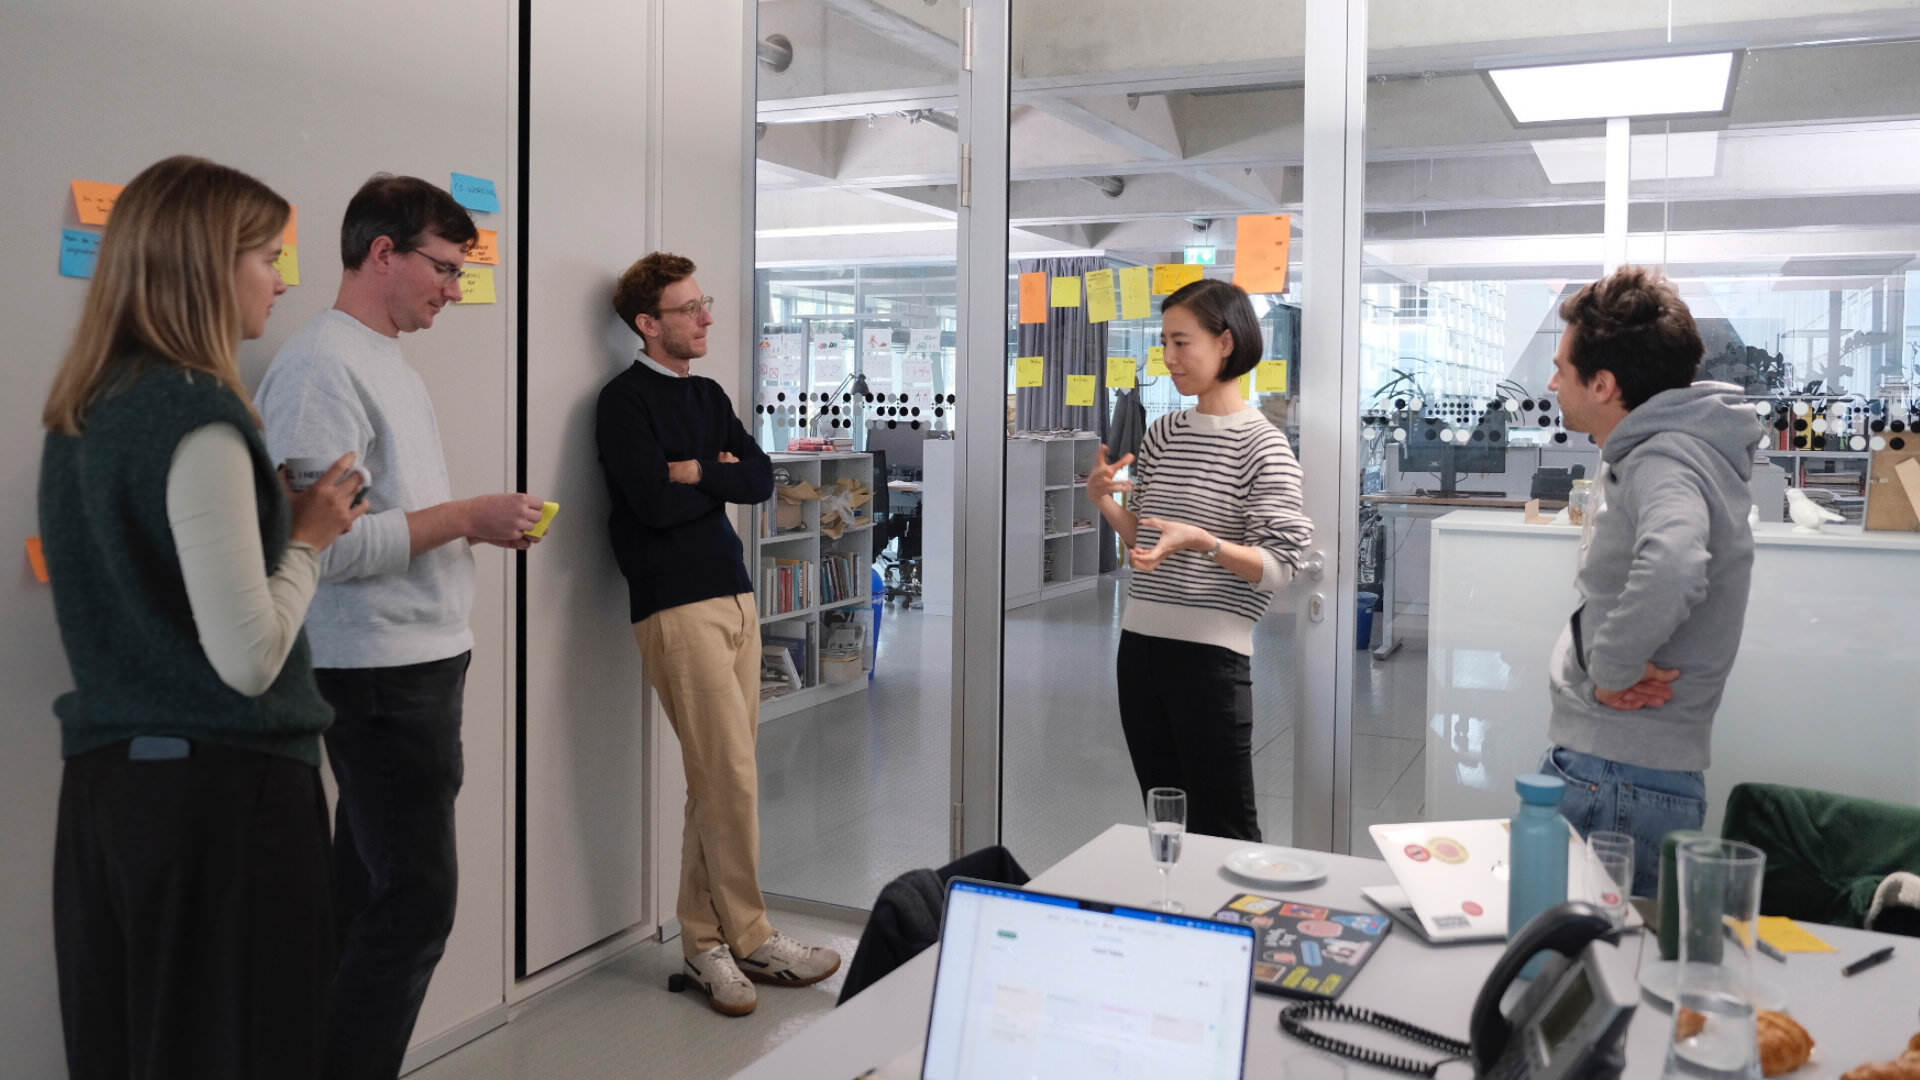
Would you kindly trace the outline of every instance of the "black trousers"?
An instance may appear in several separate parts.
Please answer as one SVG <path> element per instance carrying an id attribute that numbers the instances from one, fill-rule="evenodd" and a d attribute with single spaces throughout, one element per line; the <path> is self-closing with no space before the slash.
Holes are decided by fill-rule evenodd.
<path id="1" fill-rule="evenodd" d="M 1228 649 L 1123 631 L 1117 657 L 1117 676 L 1121 719 L 1135 773 L 1143 794 L 1152 787 L 1176 787 L 1188 793 L 1187 831 L 1256 842 L 1261 839 L 1252 773 L 1252 698 L 1250 658 Z"/>
<path id="2" fill-rule="evenodd" d="M 445 660 L 387 668 L 315 670 L 316 682 L 337 715 L 324 739 L 339 795 L 335 821 L 333 874 L 340 961 L 332 982 L 325 1076 L 358 1080 L 391 1080 L 398 1075 L 423 999 L 454 922 L 457 894 L 454 804 L 464 774 L 460 727 L 469 652 Z"/>
<path id="3" fill-rule="evenodd" d="M 185 758 L 131 761 L 124 742 L 71 758 L 65 764 L 59 800 L 54 873 L 54 941 L 69 1076 L 74 1080 L 313 1078 L 320 1074 L 327 986 L 335 958 L 329 909 L 326 810 L 317 769 L 291 758 L 198 742 Z"/>

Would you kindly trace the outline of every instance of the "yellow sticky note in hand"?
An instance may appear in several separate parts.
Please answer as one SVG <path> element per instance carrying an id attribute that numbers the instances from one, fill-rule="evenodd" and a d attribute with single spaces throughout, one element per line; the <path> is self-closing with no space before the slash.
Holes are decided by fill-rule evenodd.
<path id="1" fill-rule="evenodd" d="M 1016 388 L 1036 388 L 1044 385 L 1044 356 L 1017 357 L 1016 364 Z"/>
<path id="2" fill-rule="evenodd" d="M 1759 934 L 1762 939 L 1784 953 L 1801 952 L 1836 952 L 1835 947 L 1819 937 L 1791 918 L 1783 916 L 1761 916 L 1757 919 Z"/>
<path id="3" fill-rule="evenodd" d="M 1095 404 L 1096 378 L 1091 374 L 1068 374 L 1064 404 L 1071 406 L 1091 406 Z"/>
<path id="4" fill-rule="evenodd" d="M 1147 371 L 1150 376 L 1170 376 L 1170 372 L 1164 362 L 1164 346 L 1149 346 L 1148 350 Z"/>
<path id="5" fill-rule="evenodd" d="M 494 275 L 492 268 L 468 266 L 463 268 L 461 277 L 463 294 L 460 304 L 492 304 L 496 302 Z"/>
<path id="6" fill-rule="evenodd" d="M 1109 388 L 1116 389 L 1134 388 L 1137 384 L 1137 372 L 1135 360 L 1129 356 L 1114 356 L 1108 358 L 1107 381 Z"/>
<path id="7" fill-rule="evenodd" d="M 548 528 L 560 509 L 560 504 L 547 500 L 543 505 L 542 514 L 536 525 L 529 529 L 525 530 L 525 535 L 535 538 L 540 538 L 544 536 Z"/>

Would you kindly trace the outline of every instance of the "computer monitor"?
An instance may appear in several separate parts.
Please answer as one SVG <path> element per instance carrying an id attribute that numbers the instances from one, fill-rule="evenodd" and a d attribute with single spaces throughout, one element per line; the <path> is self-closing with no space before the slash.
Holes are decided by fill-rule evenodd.
<path id="1" fill-rule="evenodd" d="M 924 445 L 931 432 L 924 426 L 916 430 L 903 423 L 891 429 L 885 422 L 869 422 L 866 433 L 866 448 L 870 451 L 880 451 L 886 454 L 889 467 L 917 473 L 924 468 Z"/>
<path id="2" fill-rule="evenodd" d="M 1472 426 L 1455 425 L 1441 418 L 1404 411 L 1396 415 L 1394 426 L 1407 434 L 1399 446 L 1398 470 L 1402 473 L 1435 473 L 1440 477 L 1440 497 L 1455 497 L 1458 493 L 1456 482 L 1459 475 L 1465 473 L 1505 473 L 1508 444 L 1508 416 L 1503 408 L 1487 408 Z"/>

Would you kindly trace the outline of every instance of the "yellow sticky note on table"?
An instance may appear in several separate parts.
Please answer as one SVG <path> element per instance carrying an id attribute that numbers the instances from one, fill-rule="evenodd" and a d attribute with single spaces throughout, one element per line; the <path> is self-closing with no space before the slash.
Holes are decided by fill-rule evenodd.
<path id="1" fill-rule="evenodd" d="M 1165 363 L 1163 346 L 1148 346 L 1147 372 L 1149 376 L 1169 376 L 1170 372 Z"/>
<path id="2" fill-rule="evenodd" d="M 1114 271 L 1110 268 L 1087 273 L 1084 277 L 1085 282 L 1088 323 L 1104 323 L 1113 320 L 1116 315 L 1116 301 Z"/>
<path id="3" fill-rule="evenodd" d="M 1260 361 L 1256 369 L 1257 387 L 1261 393 L 1286 393 L 1288 389 L 1289 370 L 1287 362 L 1283 360 Z"/>
<path id="4" fill-rule="evenodd" d="M 1019 275 L 1019 323 L 1024 324 L 1045 324 L 1048 320 L 1048 309 L 1046 293 L 1047 275 L 1043 272 L 1028 272 Z"/>
<path id="5" fill-rule="evenodd" d="M 460 304 L 492 304 L 496 302 L 494 274 L 492 268 L 468 266 L 463 269 L 461 278 L 463 294 Z"/>
<path id="6" fill-rule="evenodd" d="M 497 265 L 499 261 L 498 248 L 498 230 L 478 229 L 478 237 L 466 255 L 465 262 L 476 264 Z"/>
<path id="7" fill-rule="evenodd" d="M 298 256 L 298 243 L 283 242 L 282 250 L 275 266 L 283 282 L 290 287 L 301 284 Z"/>
<path id="8" fill-rule="evenodd" d="M 1119 273 L 1121 294 L 1121 317 L 1125 319 L 1143 319 L 1151 316 L 1150 285 L 1150 269 L 1144 266 L 1122 268 Z"/>
<path id="9" fill-rule="evenodd" d="M 546 500 L 543 504 L 542 514 L 536 525 L 529 529 L 525 530 L 525 535 L 535 538 L 542 538 L 561 507 L 559 503 Z"/>
<path id="10" fill-rule="evenodd" d="M 1016 388 L 1036 388 L 1044 385 L 1044 356 L 1029 356 L 1016 358 Z"/>
<path id="11" fill-rule="evenodd" d="M 113 206 L 123 189 L 123 185 L 75 179 L 70 182 L 78 219 L 81 224 L 103 226 L 107 224 Z"/>
<path id="12" fill-rule="evenodd" d="M 1051 306 L 1076 308 L 1081 306 L 1081 279 L 1077 276 L 1058 276 L 1051 280 Z"/>
<path id="13" fill-rule="evenodd" d="M 1784 953 L 1801 952 L 1836 952 L 1835 947 L 1819 937 L 1791 918 L 1783 916 L 1759 916 L 1758 921 L 1759 934 L 1762 939 Z"/>
<path id="14" fill-rule="evenodd" d="M 1069 406 L 1091 406 L 1095 403 L 1096 378 L 1093 374 L 1068 374 L 1064 403 Z"/>
<path id="15" fill-rule="evenodd" d="M 1197 264 L 1158 264 L 1153 267 L 1153 291 L 1155 295 L 1168 295 L 1190 283 L 1201 279 L 1204 275 L 1204 266 Z"/>
<path id="16" fill-rule="evenodd" d="M 1137 386 L 1137 370 L 1135 360 L 1129 356 L 1114 356 L 1107 359 L 1107 383 L 1110 389 L 1125 389 Z"/>

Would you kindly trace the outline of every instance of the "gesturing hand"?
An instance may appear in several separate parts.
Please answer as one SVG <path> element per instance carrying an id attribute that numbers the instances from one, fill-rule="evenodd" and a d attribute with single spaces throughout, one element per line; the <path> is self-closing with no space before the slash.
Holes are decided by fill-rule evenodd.
<path id="1" fill-rule="evenodd" d="M 477 497 L 470 501 L 471 525 L 468 535 L 481 541 L 509 546 L 520 539 L 526 530 L 534 527 L 539 521 L 543 507 L 542 500 L 523 493 L 504 493 Z"/>
<path id="2" fill-rule="evenodd" d="M 1088 477 L 1087 490 L 1090 499 L 1096 501 L 1121 493 L 1130 492 L 1133 486 L 1130 481 L 1115 480 L 1115 475 L 1135 461 L 1134 454 L 1127 454 L 1117 461 L 1108 464 L 1106 447 L 1102 445 L 1096 448 L 1097 460 Z"/>
<path id="3" fill-rule="evenodd" d="M 1656 707 L 1670 702 L 1674 693 L 1671 685 L 1680 675 L 1679 669 L 1661 669 L 1649 662 L 1642 679 L 1630 687 L 1617 691 L 1595 688 L 1595 700 L 1605 706 L 1623 711 L 1631 711 L 1646 707 Z"/>
<path id="4" fill-rule="evenodd" d="M 346 472 L 354 465 L 356 454 L 349 452 L 339 458 L 324 475 L 304 491 L 294 492 L 283 467 L 280 475 L 287 489 L 292 511 L 292 538 L 306 543 L 317 551 L 323 550 L 352 527 L 353 523 L 366 513 L 369 507 L 360 496 L 363 486 L 362 474 Z"/>
<path id="5" fill-rule="evenodd" d="M 1153 547 L 1135 546 L 1131 551 L 1131 562 L 1135 568 L 1145 571 L 1153 571 L 1173 552 L 1181 550 L 1212 550 L 1216 539 L 1209 532 L 1195 525 L 1149 517 L 1140 519 L 1140 528 L 1154 528 L 1159 530 L 1159 539 Z"/>

